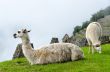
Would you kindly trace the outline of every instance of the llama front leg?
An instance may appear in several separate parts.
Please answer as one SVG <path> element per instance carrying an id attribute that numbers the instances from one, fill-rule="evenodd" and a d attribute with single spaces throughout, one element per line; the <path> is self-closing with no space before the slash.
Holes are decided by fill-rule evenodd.
<path id="1" fill-rule="evenodd" d="M 89 49 L 88 52 L 90 55 L 91 51 L 91 45 L 89 45 Z"/>
<path id="2" fill-rule="evenodd" d="M 102 52 L 101 47 L 99 53 L 100 55 Z"/>
<path id="3" fill-rule="evenodd" d="M 37 62 L 35 63 L 38 64 L 47 64 L 48 63 L 46 59 L 46 58 L 47 57 L 42 54 L 39 58 Z"/>
<path id="4" fill-rule="evenodd" d="M 31 63 L 29 64 L 33 65 L 35 64 Z"/>
<path id="5" fill-rule="evenodd" d="M 34 65 L 34 63 L 30 61 L 29 60 L 29 64 Z"/>
<path id="6" fill-rule="evenodd" d="M 94 47 L 92 45 L 92 54 L 94 54 Z"/>

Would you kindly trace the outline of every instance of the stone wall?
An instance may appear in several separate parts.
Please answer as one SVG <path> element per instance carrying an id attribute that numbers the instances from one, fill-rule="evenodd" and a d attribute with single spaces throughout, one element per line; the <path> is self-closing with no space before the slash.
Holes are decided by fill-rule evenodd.
<path id="1" fill-rule="evenodd" d="M 58 38 L 52 38 L 50 44 L 55 43 L 59 43 L 59 42 Z"/>
<path id="2" fill-rule="evenodd" d="M 13 53 L 13 58 L 12 59 L 23 57 L 24 57 L 24 55 L 22 51 L 22 44 L 18 44 L 16 48 L 14 55 Z M 31 43 L 32 48 L 34 48 L 33 44 Z"/>
<path id="3" fill-rule="evenodd" d="M 103 18 L 98 20 L 98 21 L 101 25 L 103 30 L 103 36 L 110 36 L 110 15 L 107 16 Z"/>
<path id="4" fill-rule="evenodd" d="M 67 34 L 63 37 L 62 41 L 65 42 L 69 43 L 73 43 L 79 46 L 83 46 L 87 45 L 87 41 L 85 37 L 85 35 L 86 29 L 81 30 L 80 32 L 75 34 L 75 36 L 73 35 L 69 37 Z M 104 36 L 100 37 L 100 39 L 102 43 L 102 44 L 110 42 L 110 15 L 109 15 L 97 21 L 101 24 L 102 28 L 103 32 L 102 30 L 103 34 L 103 35 Z"/>

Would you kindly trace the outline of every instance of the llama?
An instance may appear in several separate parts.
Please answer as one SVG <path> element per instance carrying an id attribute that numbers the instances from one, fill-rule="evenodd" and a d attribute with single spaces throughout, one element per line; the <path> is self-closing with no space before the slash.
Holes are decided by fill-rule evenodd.
<path id="1" fill-rule="evenodd" d="M 94 52 L 94 48 L 97 52 L 101 53 L 101 48 L 100 44 L 101 46 L 101 41 L 99 39 L 100 36 L 102 36 L 102 29 L 101 25 L 97 22 L 93 22 L 89 24 L 86 30 L 86 38 L 88 42 L 89 46 L 89 53 L 92 51 L 92 55 Z M 91 50 L 91 49 L 92 49 L 92 50 Z"/>
<path id="2" fill-rule="evenodd" d="M 27 29 L 23 29 L 19 31 L 13 35 L 15 39 L 16 38 L 21 38 L 22 42 L 22 48 L 24 56 L 25 56 L 31 65 L 36 64 L 42 64 L 55 63 L 59 62 L 72 61 L 83 59 L 84 57 L 83 51 L 80 49 L 81 48 L 73 44 L 69 43 L 58 43 L 50 44 L 46 46 L 44 46 L 40 48 L 39 48 L 36 50 L 33 49 L 30 44 L 30 40 L 28 34 L 28 32 L 31 32 L 26 30 Z"/>

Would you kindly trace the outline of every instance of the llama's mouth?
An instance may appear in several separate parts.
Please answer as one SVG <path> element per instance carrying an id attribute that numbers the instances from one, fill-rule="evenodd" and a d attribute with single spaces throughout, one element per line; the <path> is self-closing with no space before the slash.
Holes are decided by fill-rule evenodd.
<path id="1" fill-rule="evenodd" d="M 18 37 L 16 35 L 18 34 L 13 34 L 13 37 L 16 38 Z"/>

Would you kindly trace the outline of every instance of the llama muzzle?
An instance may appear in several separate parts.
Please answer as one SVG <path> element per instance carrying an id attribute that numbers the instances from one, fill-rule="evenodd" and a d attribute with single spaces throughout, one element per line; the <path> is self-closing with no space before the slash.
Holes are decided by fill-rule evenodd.
<path id="1" fill-rule="evenodd" d="M 13 34 L 13 37 L 16 38 L 17 38 L 16 35 L 18 34 Z"/>

